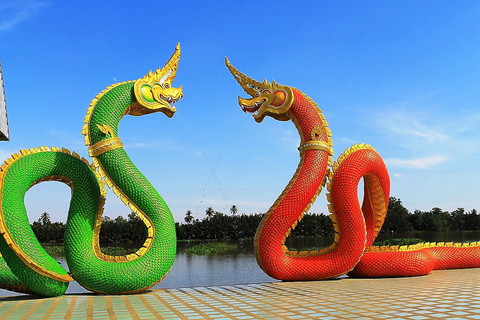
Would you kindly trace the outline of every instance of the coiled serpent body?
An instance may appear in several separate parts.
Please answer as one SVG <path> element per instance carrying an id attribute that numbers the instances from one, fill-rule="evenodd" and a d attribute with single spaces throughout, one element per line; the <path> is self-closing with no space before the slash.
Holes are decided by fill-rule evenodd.
<path id="1" fill-rule="evenodd" d="M 447 243 L 427 243 L 406 247 L 371 247 L 383 224 L 387 212 L 390 187 L 390 182 L 387 168 L 379 155 L 372 147 L 363 144 L 355 145 L 344 152 L 334 164 L 331 158 L 333 154 L 331 132 L 321 111 L 311 99 L 296 89 L 276 83 L 260 82 L 250 78 L 240 72 L 226 59 L 226 65 L 246 93 L 253 97 L 249 99 L 239 98 L 239 104 L 245 112 L 254 113 L 254 119 L 260 123 L 266 115 L 281 121 L 291 120 L 295 125 L 300 135 L 300 162 L 296 171 L 286 188 L 265 215 L 258 228 L 255 238 L 255 252 L 258 264 L 269 276 L 282 280 L 317 280 L 336 277 L 347 273 L 353 277 L 383 277 L 424 275 L 435 269 L 467 268 L 480 267 L 480 243 L 459 244 Z M 312 251 L 290 251 L 284 244 L 290 232 L 308 211 L 326 183 L 329 208 L 334 225 L 335 235 L 334 243 L 328 248 Z M 358 184 L 363 177 L 365 189 L 363 203 L 360 207 L 357 192 Z"/>
<path id="2" fill-rule="evenodd" d="M 33 293 L 44 296 L 58 296 L 66 291 L 69 281 L 74 280 L 91 291 L 108 294 L 134 293 L 146 290 L 160 281 L 169 271 L 173 263 L 176 251 L 176 237 L 173 217 L 166 203 L 149 182 L 135 166 L 127 155 L 117 134 L 119 122 L 124 115 L 142 115 L 160 111 L 171 117 L 175 111 L 174 103 L 183 97 L 182 89 L 172 88 L 171 83 L 175 77 L 180 55 L 180 47 L 178 46 L 165 67 L 138 80 L 114 84 L 103 91 L 93 100 L 87 112 L 83 133 L 94 163 L 90 164 L 74 152 L 63 149 L 42 147 L 34 149 L 24 150 L 8 159 L 1 168 L 0 179 L 1 210 L 0 215 L 0 250 L 4 259 L 0 260 L 0 287 L 20 292 Z M 65 253 L 70 272 L 68 273 L 42 249 L 29 225 L 23 198 L 30 187 L 43 181 L 60 181 L 70 186 L 72 193 L 65 234 Z M 137 252 L 126 256 L 107 256 L 100 251 L 99 236 L 106 191 L 104 187 L 105 182 L 144 222 L 148 231 L 147 240 Z"/>

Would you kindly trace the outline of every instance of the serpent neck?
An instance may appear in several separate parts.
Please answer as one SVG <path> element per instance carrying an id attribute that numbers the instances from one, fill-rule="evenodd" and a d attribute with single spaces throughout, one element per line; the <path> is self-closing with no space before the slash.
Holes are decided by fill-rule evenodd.
<path id="1" fill-rule="evenodd" d="M 300 91 L 293 89 L 294 97 L 294 101 L 290 109 L 292 117 L 291 118 L 297 128 L 302 142 L 312 140 L 312 131 L 319 130 L 315 128 L 327 128 L 326 122 L 319 108 L 307 97 L 303 95 Z M 328 144 L 328 135 L 326 131 L 317 133 L 317 140 L 327 142 Z"/>
<path id="2" fill-rule="evenodd" d="M 257 261 L 263 269 L 260 250 L 275 251 L 281 256 L 284 249 L 283 245 L 290 231 L 309 209 L 319 193 L 324 179 L 327 166 L 331 160 L 330 156 L 332 156 L 330 132 L 327 124 L 319 108 L 307 97 L 297 90 L 293 90 L 294 96 L 294 101 L 289 111 L 291 119 L 294 123 L 301 138 L 300 148 L 300 161 L 295 173 L 287 186 L 265 216 L 257 231 L 255 239 L 255 246 Z M 304 147 L 309 143 L 317 146 L 311 147 Z"/>
<path id="3" fill-rule="evenodd" d="M 161 279 L 167 274 L 173 263 L 176 250 L 176 241 L 175 226 L 172 214 L 161 196 L 133 163 L 123 148 L 120 141 L 114 148 L 104 147 L 96 154 L 92 154 L 94 163 L 98 170 L 100 178 L 104 178 L 108 186 L 112 188 L 115 194 L 135 213 L 140 217 L 147 227 L 147 239 L 142 247 L 136 252 L 126 256 L 116 257 L 104 255 L 99 248 L 99 237 L 103 208 L 99 210 L 95 218 L 93 232 L 89 241 L 85 236 L 85 242 L 76 241 L 75 246 L 93 246 L 92 254 L 96 257 L 95 262 L 91 267 L 83 266 L 79 267 L 90 270 L 74 275 L 76 279 L 84 274 L 88 276 L 101 270 L 106 274 L 115 273 L 120 266 L 115 266 L 111 261 L 117 261 L 124 264 L 140 267 L 143 272 L 153 279 Z M 106 89 L 93 100 L 86 117 L 84 131 L 86 144 L 91 147 L 117 139 L 119 122 L 129 109 L 136 101 L 133 89 L 135 81 L 117 84 Z M 131 280 L 120 280 L 115 292 L 137 292 L 138 288 L 127 289 L 121 283 L 127 283 Z M 86 288 L 92 291 L 103 292 L 98 288 L 93 286 Z M 127 279 L 134 276 L 127 273 L 122 275 Z M 149 286 L 141 289 L 144 290 L 157 282 L 150 282 Z"/>
<path id="4" fill-rule="evenodd" d="M 104 140 L 111 138 L 118 137 L 118 132 L 119 122 L 126 113 L 131 104 L 136 101 L 133 89 L 135 82 L 131 80 L 131 82 L 122 83 L 116 86 L 109 88 L 100 94 L 98 99 L 95 99 L 87 112 L 87 117 L 86 119 L 88 132 L 84 131 L 86 144 L 92 146 Z M 110 128 L 111 132 L 107 133 L 100 128 Z"/>

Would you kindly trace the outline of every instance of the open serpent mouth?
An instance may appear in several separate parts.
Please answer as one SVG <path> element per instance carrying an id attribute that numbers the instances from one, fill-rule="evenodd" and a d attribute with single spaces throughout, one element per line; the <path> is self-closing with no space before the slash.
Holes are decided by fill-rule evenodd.
<path id="1" fill-rule="evenodd" d="M 181 99 L 183 98 L 183 94 L 181 94 L 177 97 L 179 98 L 174 98 L 171 96 L 166 97 L 162 95 L 160 95 L 160 98 L 165 101 L 169 103 L 171 105 L 173 105 Z"/>
<path id="2" fill-rule="evenodd" d="M 263 99 L 263 100 L 255 102 L 253 105 L 246 105 L 242 103 L 240 106 L 244 112 L 255 113 L 257 112 L 266 101 L 266 99 Z"/>

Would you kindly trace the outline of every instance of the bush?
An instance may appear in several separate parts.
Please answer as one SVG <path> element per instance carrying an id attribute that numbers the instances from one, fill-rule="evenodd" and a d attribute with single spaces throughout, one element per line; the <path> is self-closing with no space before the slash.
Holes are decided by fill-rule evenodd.
<path id="1" fill-rule="evenodd" d="M 398 245 L 399 246 L 414 245 L 416 244 L 425 242 L 424 240 L 417 238 L 399 238 L 395 239 L 390 239 L 380 242 L 372 244 L 375 246 L 394 246 Z"/>
<path id="2" fill-rule="evenodd" d="M 235 244 L 230 244 L 223 242 L 205 242 L 207 243 L 202 243 L 191 247 L 186 249 L 185 251 L 190 254 L 203 255 L 218 254 L 237 250 L 238 248 L 239 247 Z"/>

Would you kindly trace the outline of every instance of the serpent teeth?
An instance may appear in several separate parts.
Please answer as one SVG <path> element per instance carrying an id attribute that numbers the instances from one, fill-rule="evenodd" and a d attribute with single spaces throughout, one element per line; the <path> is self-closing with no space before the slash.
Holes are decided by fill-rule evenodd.
<path id="1" fill-rule="evenodd" d="M 183 95 L 181 95 L 177 98 L 176 99 L 171 97 L 172 96 L 166 97 L 165 98 L 162 94 L 161 98 L 165 101 L 166 101 L 170 104 L 174 104 L 180 100 L 182 97 L 183 99 Z"/>

